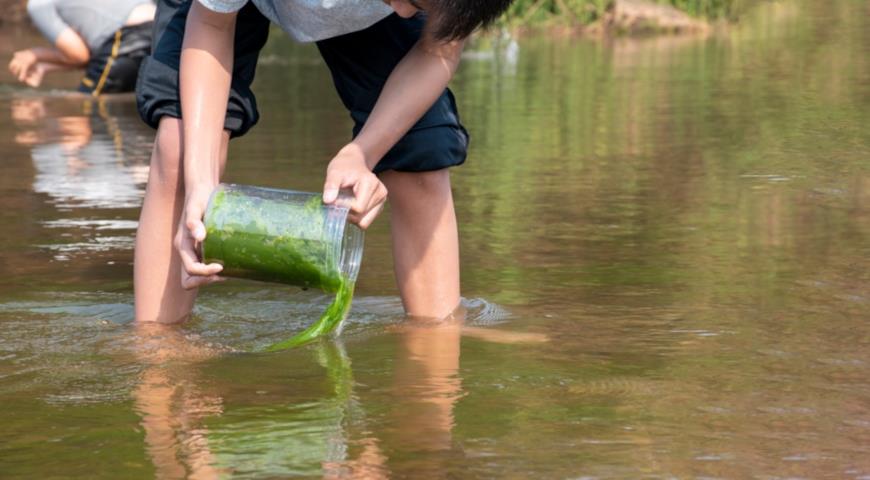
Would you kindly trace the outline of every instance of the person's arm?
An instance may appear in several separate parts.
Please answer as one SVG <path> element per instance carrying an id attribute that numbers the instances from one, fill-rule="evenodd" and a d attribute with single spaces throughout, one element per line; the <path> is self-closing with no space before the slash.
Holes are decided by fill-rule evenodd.
<path id="1" fill-rule="evenodd" d="M 74 31 L 68 28 L 61 33 L 56 42 L 54 47 L 33 47 L 15 52 L 13 58 L 24 56 L 29 57 L 21 60 L 26 60 L 31 64 L 41 62 L 51 64 L 59 68 L 80 68 L 85 66 L 90 59 L 90 51 L 82 38 Z"/>
<path id="2" fill-rule="evenodd" d="M 202 220 L 209 196 L 220 180 L 220 160 L 223 128 L 228 100 L 233 64 L 233 48 L 236 13 L 217 13 L 194 1 L 188 16 L 181 55 L 180 72 L 180 92 L 184 146 L 183 164 L 185 193 L 185 209 L 176 244 L 182 259 L 186 273 L 195 277 L 182 279 L 185 288 L 192 288 L 211 281 L 222 268 L 219 264 L 206 265 L 200 262 L 196 253 L 196 246 L 205 239 L 205 228 Z"/>
<path id="3" fill-rule="evenodd" d="M 323 195 L 325 204 L 335 202 L 340 188 L 353 188 L 355 198 L 351 208 L 351 219 L 363 228 L 368 227 L 381 210 L 387 193 L 383 185 L 371 171 L 380 160 L 425 113 L 443 92 L 458 66 L 464 41 L 442 42 L 434 39 L 426 28 L 422 37 L 398 64 L 389 77 L 364 127 L 355 139 L 340 150 L 328 166 Z"/>
<path id="4" fill-rule="evenodd" d="M 49 72 L 69 68 L 48 62 L 42 62 L 37 59 L 34 53 L 29 50 L 16 51 L 8 66 L 9 70 L 16 78 L 20 82 L 34 88 L 40 85 L 45 74 Z"/>
<path id="5" fill-rule="evenodd" d="M 90 51 L 83 38 L 64 22 L 58 13 L 54 0 L 30 0 L 27 6 L 28 12 L 34 23 L 47 39 L 53 43 L 54 47 L 35 47 L 15 52 L 9 66 L 9 70 L 19 81 L 32 86 L 38 86 L 44 73 L 51 70 L 80 68 L 87 64 L 90 58 Z"/>

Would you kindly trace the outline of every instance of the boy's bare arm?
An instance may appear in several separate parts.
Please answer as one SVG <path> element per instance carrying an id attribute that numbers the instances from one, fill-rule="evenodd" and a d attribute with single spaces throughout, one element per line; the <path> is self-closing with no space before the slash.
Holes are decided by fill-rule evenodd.
<path id="1" fill-rule="evenodd" d="M 418 42 L 395 68 L 388 79 L 369 118 L 353 143 L 357 145 L 365 155 L 367 166 L 372 170 L 377 163 L 427 111 L 444 91 L 458 66 L 464 41 L 456 41 L 445 43 L 431 39 L 430 35 L 425 33 Z"/>
<path id="2" fill-rule="evenodd" d="M 356 198 L 352 207 L 352 219 L 365 228 L 371 223 L 380 211 L 386 196 L 386 190 L 371 172 L 380 160 L 425 113 L 443 92 L 458 66 L 464 41 L 443 42 L 434 40 L 430 33 L 425 32 L 420 40 L 397 65 L 389 77 L 379 97 L 373 110 L 359 134 L 352 142 L 343 147 L 329 164 L 324 189 L 324 202 L 329 203 L 335 200 L 339 188 L 353 187 Z"/>
<path id="3" fill-rule="evenodd" d="M 33 74 L 35 69 L 42 63 L 44 70 L 70 69 L 84 67 L 90 59 L 90 52 L 82 37 L 70 28 L 66 28 L 58 36 L 53 47 L 33 47 L 15 52 L 9 66 L 9 70 L 19 81 L 24 82 Z"/>
<path id="4" fill-rule="evenodd" d="M 182 283 L 188 289 L 210 281 L 222 269 L 218 264 L 206 265 L 200 262 L 194 247 L 205 238 L 205 230 L 202 219 L 209 196 L 220 180 L 220 159 L 222 147 L 222 138 L 233 65 L 233 47 L 236 13 L 227 14 L 212 12 L 195 1 L 192 5 L 187 21 L 181 56 L 180 73 L 180 96 L 183 115 L 183 163 L 185 194 L 185 209 L 176 243 L 187 274 L 196 276 L 183 278 Z"/>

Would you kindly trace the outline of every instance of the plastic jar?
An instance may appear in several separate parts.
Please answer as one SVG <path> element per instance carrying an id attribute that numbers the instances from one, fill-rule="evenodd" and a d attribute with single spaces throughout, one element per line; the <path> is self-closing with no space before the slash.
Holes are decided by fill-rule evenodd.
<path id="1" fill-rule="evenodd" d="M 304 287 L 316 287 L 328 292 L 337 292 L 342 285 L 355 282 L 359 270 L 364 241 L 364 231 L 347 221 L 348 212 L 347 199 L 328 205 L 323 204 L 321 194 L 230 184 L 220 184 L 211 195 L 204 218 L 206 237 L 202 245 L 203 262 L 223 264 L 221 275 L 249 279 L 284 283 Z"/>

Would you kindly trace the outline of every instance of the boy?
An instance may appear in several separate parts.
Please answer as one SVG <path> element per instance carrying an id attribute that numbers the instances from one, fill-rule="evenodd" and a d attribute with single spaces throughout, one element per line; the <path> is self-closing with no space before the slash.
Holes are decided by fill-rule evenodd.
<path id="1" fill-rule="evenodd" d="M 459 304 L 459 265 L 457 227 L 447 167 L 464 163 L 468 137 L 458 118 L 452 94 L 445 87 L 458 66 L 463 41 L 475 28 L 489 23 L 508 7 L 510 0 L 378 0 L 253 0 L 197 0 L 189 7 L 165 0 L 160 6 L 153 56 L 143 68 L 138 87 L 141 116 L 158 130 L 136 247 L 135 271 L 136 319 L 169 322 L 186 319 L 193 305 L 197 287 L 217 280 L 221 265 L 200 263 L 195 252 L 206 233 L 201 220 L 209 195 L 220 179 L 229 137 L 243 134 L 257 120 L 256 105 L 249 89 L 257 53 L 265 41 L 264 15 L 300 41 L 315 41 L 331 72 L 337 91 L 355 122 L 354 137 L 329 163 L 324 184 L 323 202 L 334 203 L 341 188 L 352 189 L 351 220 L 366 229 L 380 212 L 389 191 L 395 272 L 404 307 L 408 315 L 441 318 L 448 316 Z M 188 17 L 180 49 L 179 18 Z M 177 94 L 173 89 L 174 65 L 180 66 Z M 180 50 L 180 60 L 168 52 Z"/>
<path id="2" fill-rule="evenodd" d="M 28 12 L 33 22 L 54 47 L 35 47 L 17 51 L 9 65 L 9 71 L 21 82 L 35 88 L 40 85 L 45 74 L 55 70 L 84 69 L 85 73 L 78 88 L 80 92 L 91 94 L 127 92 L 133 91 L 140 62 L 149 53 L 155 6 L 152 0 L 28 0 L 27 5 Z"/>

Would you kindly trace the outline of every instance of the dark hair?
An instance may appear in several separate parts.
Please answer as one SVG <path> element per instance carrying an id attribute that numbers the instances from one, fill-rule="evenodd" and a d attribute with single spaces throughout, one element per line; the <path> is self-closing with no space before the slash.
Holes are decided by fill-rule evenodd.
<path id="1" fill-rule="evenodd" d="M 427 3 L 427 13 L 434 22 L 434 38 L 444 41 L 458 40 L 468 36 L 479 27 L 487 27 L 501 15 L 510 5 L 513 0 L 432 0 Z"/>

